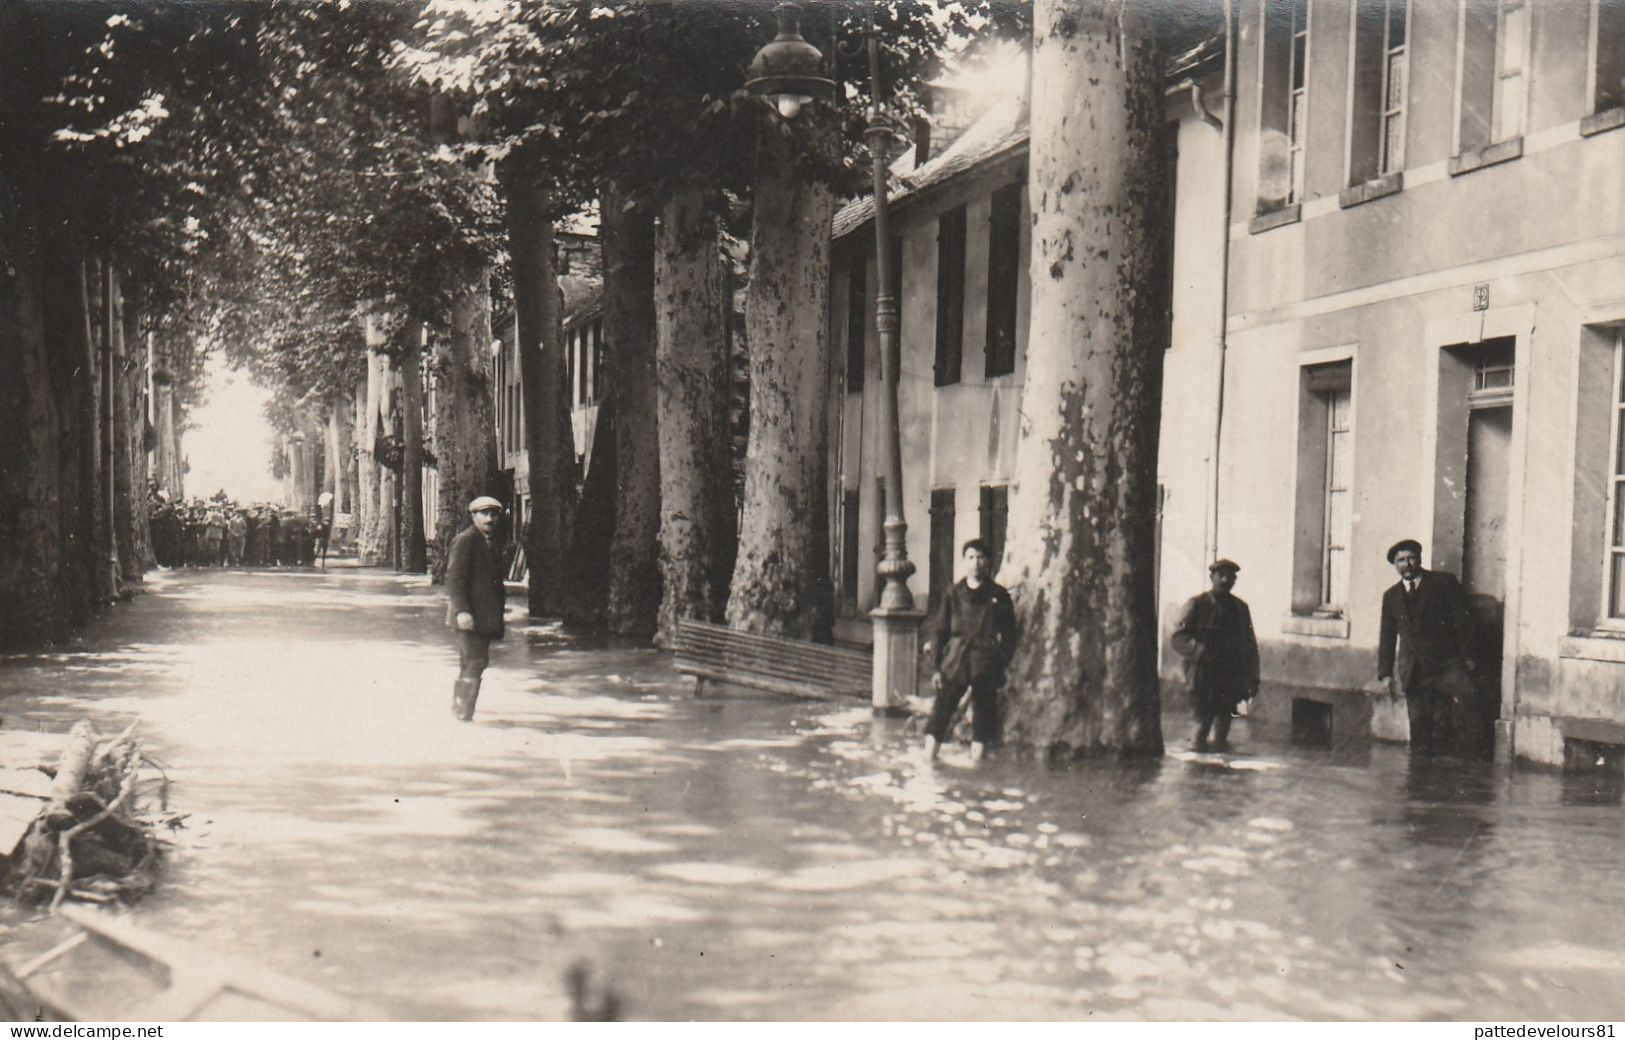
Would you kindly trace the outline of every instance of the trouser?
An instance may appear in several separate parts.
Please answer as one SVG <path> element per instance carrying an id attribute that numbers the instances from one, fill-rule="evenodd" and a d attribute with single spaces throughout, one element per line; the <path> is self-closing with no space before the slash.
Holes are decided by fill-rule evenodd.
<path id="1" fill-rule="evenodd" d="M 1405 690 L 1410 729 L 1410 749 L 1416 755 L 1457 755 L 1471 758 L 1483 753 L 1479 732 L 1482 726 L 1474 685 L 1464 663 L 1458 659 L 1448 663 L 1438 671 L 1415 678 Z"/>
<path id="2" fill-rule="evenodd" d="M 1205 745 L 1210 732 L 1216 741 L 1222 745 L 1227 739 L 1233 713 L 1236 706 L 1246 699 L 1246 690 L 1233 688 L 1223 683 L 1197 682 L 1191 689 L 1190 693 L 1193 716 L 1197 726 L 1195 739 L 1198 746 Z"/>
<path id="3" fill-rule="evenodd" d="M 472 719 L 480 689 L 483 673 L 489 662 L 489 638 L 474 632 L 457 629 L 454 633 L 459 655 L 459 675 L 454 685 L 452 709 L 455 716 L 465 721 Z"/>
<path id="4" fill-rule="evenodd" d="M 941 743 L 946 741 L 956 712 L 968 688 L 973 709 L 973 740 L 986 746 L 992 746 L 998 742 L 1000 734 L 997 693 L 1000 684 L 996 678 L 972 683 L 967 687 L 945 683 L 936 695 L 926 733 Z"/>

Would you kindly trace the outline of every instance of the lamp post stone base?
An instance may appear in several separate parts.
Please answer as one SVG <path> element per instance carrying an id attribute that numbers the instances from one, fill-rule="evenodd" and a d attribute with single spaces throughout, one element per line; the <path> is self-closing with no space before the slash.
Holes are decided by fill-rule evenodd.
<path id="1" fill-rule="evenodd" d="M 919 610 L 880 607 L 870 612 L 874 637 L 873 649 L 874 657 L 872 696 L 873 713 L 898 718 L 909 713 L 908 700 L 917 693 L 921 625 L 925 615 Z"/>

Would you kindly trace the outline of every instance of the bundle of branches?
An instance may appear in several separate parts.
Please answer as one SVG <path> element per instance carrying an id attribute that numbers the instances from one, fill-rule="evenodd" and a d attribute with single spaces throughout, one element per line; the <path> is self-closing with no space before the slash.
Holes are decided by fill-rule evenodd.
<path id="1" fill-rule="evenodd" d="M 168 781 L 142 754 L 140 744 L 133 738 L 134 724 L 114 738 L 102 740 L 88 719 L 74 724 L 55 768 L 47 799 L 7 862 L 0 886 L 25 903 L 49 902 L 53 908 L 69 897 L 99 903 L 130 902 L 152 888 L 160 844 L 153 828 L 166 818 L 178 823 L 173 814 L 140 812 L 136 801 Z"/>

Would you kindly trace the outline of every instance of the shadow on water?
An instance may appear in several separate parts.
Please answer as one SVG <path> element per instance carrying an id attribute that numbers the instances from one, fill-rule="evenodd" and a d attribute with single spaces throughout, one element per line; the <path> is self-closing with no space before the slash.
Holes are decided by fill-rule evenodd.
<path id="1" fill-rule="evenodd" d="M 920 760 L 917 731 L 857 705 L 692 697 L 664 654 L 543 624 L 516 623 L 494 655 L 475 725 L 453 724 L 447 707 L 455 660 L 434 591 L 389 575 L 352 571 L 313 575 L 182 574 L 96 628 L 77 648 L 0 663 L 6 723 L 60 729 L 87 711 L 107 730 L 133 717 L 176 779 L 174 802 L 193 812 L 159 890 L 135 916 L 415 1018 L 562 1018 L 568 1011 L 560 978 L 581 957 L 596 965 L 631 1017 L 663 1019 L 1235 1019 L 1622 1018 L 1625 959 L 1617 950 L 1625 903 L 1615 879 L 1622 835 L 1617 784 L 1465 764 L 1411 762 L 1402 748 L 1367 744 L 1305 749 L 1239 724 L 1237 754 L 1198 756 L 1174 746 L 1162 761 L 1044 767 L 1000 757 L 973 767 L 965 747 L 948 747 L 934 766 Z"/>

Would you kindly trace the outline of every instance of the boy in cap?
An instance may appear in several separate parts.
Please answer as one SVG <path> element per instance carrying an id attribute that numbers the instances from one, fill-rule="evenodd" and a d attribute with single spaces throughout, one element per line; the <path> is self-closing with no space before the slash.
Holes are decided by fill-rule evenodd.
<path id="1" fill-rule="evenodd" d="M 1259 656 L 1248 604 L 1232 594 L 1240 566 L 1228 559 L 1219 559 L 1209 566 L 1211 589 L 1189 600 L 1171 638 L 1173 647 L 1182 657 L 1196 724 L 1193 747 L 1200 752 L 1208 750 L 1210 730 L 1217 748 L 1225 748 L 1234 708 L 1255 695 L 1259 686 Z"/>
<path id="2" fill-rule="evenodd" d="M 1385 591 L 1382 602 L 1378 655 L 1378 679 L 1396 693 L 1395 681 L 1406 697 L 1412 754 L 1427 756 L 1444 751 L 1473 755 L 1483 752 L 1482 725 L 1473 683 L 1473 631 L 1465 593 L 1454 574 L 1421 568 L 1422 544 L 1411 538 L 1391 545 L 1386 557 L 1401 579 Z"/>
<path id="3" fill-rule="evenodd" d="M 505 510 L 501 502 L 489 496 L 479 496 L 470 503 L 471 525 L 454 537 L 449 550 L 445 581 L 448 600 L 447 621 L 457 641 L 460 665 L 454 689 L 453 714 L 464 722 L 472 719 L 484 671 L 489 661 L 489 643 L 504 636 L 504 607 L 506 593 L 493 533 Z"/>

